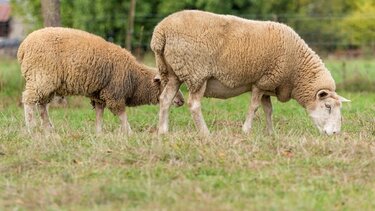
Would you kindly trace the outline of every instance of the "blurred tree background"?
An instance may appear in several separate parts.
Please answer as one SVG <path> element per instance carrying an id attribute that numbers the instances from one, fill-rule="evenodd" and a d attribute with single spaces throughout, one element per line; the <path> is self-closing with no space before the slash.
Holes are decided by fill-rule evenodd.
<path id="1" fill-rule="evenodd" d="M 373 52 L 375 47 L 375 0 L 266 0 L 178 0 L 136 0 L 134 31 L 132 41 L 132 48 L 147 50 L 154 26 L 164 17 L 174 12 L 184 9 L 198 9 L 223 14 L 230 14 L 250 19 L 279 21 L 285 23 L 294 28 L 307 43 L 315 49 L 331 52 L 339 50 L 361 49 L 367 52 Z M 77 28 L 96 34 L 125 47 L 126 32 L 130 0 L 60 0 L 61 10 L 61 26 Z M 11 0 L 13 10 L 35 29 L 43 26 L 40 0 Z"/>

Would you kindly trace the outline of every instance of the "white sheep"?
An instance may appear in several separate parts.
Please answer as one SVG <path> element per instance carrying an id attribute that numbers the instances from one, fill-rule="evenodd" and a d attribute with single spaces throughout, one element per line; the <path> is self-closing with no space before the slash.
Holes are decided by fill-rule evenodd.
<path id="1" fill-rule="evenodd" d="M 21 68 L 22 75 L 25 79 L 25 89 L 22 95 L 22 101 L 24 105 L 26 126 L 30 131 L 35 125 L 33 108 L 37 103 L 44 128 L 51 129 L 52 125 L 48 116 L 47 105 L 54 96 L 82 95 L 90 98 L 96 112 L 96 130 L 99 134 L 102 130 L 102 118 L 104 109 L 106 105 L 114 114 L 119 116 L 122 130 L 127 133 L 131 132 L 124 106 L 134 106 L 146 104 L 156 104 L 162 89 L 157 71 L 139 63 L 128 51 L 97 36 L 80 30 L 56 27 L 37 30 L 29 34 L 21 44 L 17 55 Z M 174 100 L 177 105 L 183 105 L 183 97 L 179 92 Z"/>
<path id="2" fill-rule="evenodd" d="M 253 119 L 257 109 L 261 104 L 266 114 L 267 131 L 272 132 L 272 107 L 270 96 L 276 96 L 280 101 L 285 102 L 293 98 L 306 109 L 320 131 L 330 135 L 339 132 L 341 127 L 341 102 L 349 101 L 335 93 L 335 81 L 316 53 L 310 49 L 304 41 L 289 27 L 283 24 L 269 21 L 254 21 L 228 15 L 219 15 L 207 12 L 197 11 L 181 11 L 168 16 L 155 27 L 151 42 L 151 47 L 156 57 L 156 62 L 162 78 L 162 83 L 167 84 L 160 97 L 159 134 L 167 133 L 168 129 L 168 110 L 172 100 L 182 82 L 186 84 L 189 90 L 189 105 L 196 127 L 200 132 L 206 136 L 209 132 L 201 112 L 201 98 L 205 96 L 226 99 L 252 90 L 251 102 L 246 120 L 242 128 L 246 134 L 250 131 Z"/>

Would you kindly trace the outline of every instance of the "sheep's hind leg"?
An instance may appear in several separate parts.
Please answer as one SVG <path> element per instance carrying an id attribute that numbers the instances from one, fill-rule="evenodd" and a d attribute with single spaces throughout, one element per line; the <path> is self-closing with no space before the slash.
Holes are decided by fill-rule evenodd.
<path id="1" fill-rule="evenodd" d="M 38 109 L 41 117 L 42 125 L 44 129 L 44 130 L 48 131 L 52 131 L 53 127 L 51 122 L 49 118 L 48 111 L 47 103 L 42 103 L 44 104 L 38 104 Z"/>
<path id="2" fill-rule="evenodd" d="M 174 77 L 169 77 L 166 85 L 159 98 L 160 104 L 158 131 L 158 135 L 164 134 L 168 132 L 168 115 L 169 109 L 176 94 L 181 84 L 175 75 Z"/>
<path id="3" fill-rule="evenodd" d="M 204 119 L 201 109 L 201 100 L 204 95 L 206 89 L 207 81 L 206 81 L 198 91 L 194 93 L 189 93 L 189 97 L 188 102 L 189 108 L 191 112 L 195 125 L 198 131 L 201 135 L 207 136 L 209 135 L 209 131 Z"/>
<path id="4" fill-rule="evenodd" d="M 41 69 L 37 70 L 34 70 L 34 73 L 32 77 L 26 79 L 25 90 L 22 94 L 22 102 L 24 106 L 26 125 L 29 132 L 32 132 L 33 127 L 35 127 L 35 122 L 34 109 L 36 104 L 38 104 L 38 108 L 42 121 L 43 126 L 46 128 L 52 128 L 52 125 L 50 121 L 48 116 L 47 105 L 53 97 L 56 88 L 60 86 L 61 82 L 60 80 L 56 80 L 53 76 L 45 73 L 49 71 Z"/>
<path id="5" fill-rule="evenodd" d="M 273 133 L 272 118 L 272 106 L 271 99 L 269 95 L 263 95 L 261 99 L 262 107 L 265 113 L 266 118 L 266 122 L 267 130 L 268 134 L 272 134 Z"/>
<path id="6" fill-rule="evenodd" d="M 25 124 L 28 132 L 32 134 L 33 130 L 36 126 L 35 114 L 34 112 L 37 100 L 38 100 L 38 97 L 34 90 L 34 87 L 28 84 L 30 84 L 31 83 L 26 83 L 25 87 L 25 91 L 22 94 L 22 101 L 24 109 Z"/>
<path id="7" fill-rule="evenodd" d="M 24 103 L 24 108 L 25 122 L 28 132 L 31 133 L 35 127 L 36 125 L 35 117 L 34 112 L 35 104 L 28 104 Z"/>
<path id="8" fill-rule="evenodd" d="M 96 132 L 97 134 L 101 134 L 102 133 L 103 117 L 104 110 L 105 106 L 102 104 L 95 102 L 94 103 L 96 114 Z"/>
<path id="9" fill-rule="evenodd" d="M 249 133 L 252 127 L 252 123 L 256 112 L 261 103 L 261 99 L 263 94 L 257 87 L 253 86 L 252 90 L 252 94 L 251 101 L 250 103 L 248 112 L 247 117 L 243 126 L 242 129 L 244 133 Z"/>

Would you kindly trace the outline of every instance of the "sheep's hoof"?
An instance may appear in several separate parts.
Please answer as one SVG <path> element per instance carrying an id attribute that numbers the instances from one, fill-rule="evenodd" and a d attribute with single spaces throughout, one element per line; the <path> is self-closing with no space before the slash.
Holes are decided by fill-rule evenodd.
<path id="1" fill-rule="evenodd" d="M 27 134 L 31 134 L 30 135 L 35 133 L 36 131 L 36 127 L 27 127 L 26 130 Z"/>
<path id="2" fill-rule="evenodd" d="M 134 133 L 131 132 L 133 131 L 129 129 L 127 130 L 121 130 L 120 133 L 125 135 L 126 136 L 130 136 Z"/>
<path id="3" fill-rule="evenodd" d="M 102 129 L 96 129 L 96 135 L 100 135 L 104 133 L 103 132 Z"/>
<path id="4" fill-rule="evenodd" d="M 48 123 L 44 125 L 43 128 L 45 132 L 50 133 L 54 131 L 54 128 L 52 124 L 50 123 Z"/>
<path id="5" fill-rule="evenodd" d="M 168 133 L 168 131 L 161 131 L 163 132 L 159 131 L 158 132 L 158 136 L 161 136 L 169 134 Z"/>
<path id="6" fill-rule="evenodd" d="M 131 136 L 133 133 L 131 129 L 129 129 L 126 133 L 127 136 Z"/>
<path id="7" fill-rule="evenodd" d="M 203 137 L 209 137 L 210 135 L 210 133 L 208 129 L 204 129 L 199 131 L 199 135 Z"/>
<path id="8" fill-rule="evenodd" d="M 206 138 L 210 136 L 210 133 L 208 132 L 201 132 L 200 131 L 199 136 Z"/>
<path id="9" fill-rule="evenodd" d="M 37 125 L 35 121 L 32 121 L 28 123 L 27 122 L 26 127 L 27 131 L 29 134 L 33 134 L 37 129 Z"/>
<path id="10" fill-rule="evenodd" d="M 132 133 L 132 131 L 129 125 L 121 125 L 119 131 L 121 134 L 125 134 L 126 136 L 130 136 Z"/>
<path id="11" fill-rule="evenodd" d="M 271 129 L 272 130 L 267 130 L 267 134 L 271 136 L 272 134 L 273 136 L 273 130 Z"/>
<path id="12" fill-rule="evenodd" d="M 158 134 L 159 136 L 164 135 L 168 133 L 168 128 L 164 127 L 159 127 L 158 132 Z"/>
<path id="13" fill-rule="evenodd" d="M 248 134 L 251 132 L 251 126 L 250 128 L 246 127 L 242 127 L 242 129 L 243 133 Z"/>

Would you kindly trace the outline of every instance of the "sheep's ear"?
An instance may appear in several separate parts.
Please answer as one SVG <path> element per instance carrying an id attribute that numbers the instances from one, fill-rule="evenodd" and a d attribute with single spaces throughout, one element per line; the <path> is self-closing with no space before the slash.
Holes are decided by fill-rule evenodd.
<path id="1" fill-rule="evenodd" d="M 154 77 L 153 81 L 157 83 L 161 83 L 161 78 L 159 74 L 158 74 Z"/>
<path id="2" fill-rule="evenodd" d="M 318 93 L 316 94 L 316 98 L 320 100 L 324 99 L 325 98 L 329 95 L 329 91 L 327 90 L 322 90 L 318 91 Z"/>
<path id="3" fill-rule="evenodd" d="M 338 95 L 340 102 L 350 102 L 352 101 L 341 96 L 339 96 Z"/>

